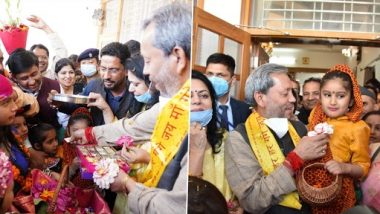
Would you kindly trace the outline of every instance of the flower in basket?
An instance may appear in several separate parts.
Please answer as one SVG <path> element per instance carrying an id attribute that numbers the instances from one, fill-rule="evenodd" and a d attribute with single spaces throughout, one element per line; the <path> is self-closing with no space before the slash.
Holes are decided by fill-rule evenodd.
<path id="1" fill-rule="evenodd" d="M 46 178 L 41 176 L 33 185 L 32 190 L 32 194 L 34 198 L 39 198 L 44 201 L 49 202 L 52 200 L 57 183 L 55 182 L 50 181 Z"/>
<path id="2" fill-rule="evenodd" d="M 123 170 L 124 172 L 129 173 L 131 170 L 131 168 L 128 163 L 123 160 L 118 159 L 117 162 L 119 166 L 119 168 Z"/>
<path id="3" fill-rule="evenodd" d="M 40 198 L 45 201 L 49 201 L 52 200 L 52 199 L 54 195 L 54 190 L 50 190 L 44 189 L 39 196 L 39 198 Z"/>
<path id="4" fill-rule="evenodd" d="M 314 136 L 324 133 L 328 134 L 332 134 L 333 132 L 333 127 L 327 123 L 325 121 L 324 123 L 320 123 L 315 126 L 314 129 L 315 130 L 309 131 L 307 135 L 310 136 Z"/>
<path id="5" fill-rule="evenodd" d="M 100 160 L 95 167 L 95 171 L 93 175 L 93 179 L 94 181 L 97 185 L 98 186 L 103 189 L 109 189 L 110 186 L 114 181 L 119 172 L 119 166 L 116 161 L 115 159 L 108 158 Z"/>
<path id="6" fill-rule="evenodd" d="M 25 25 L 20 22 L 19 14 L 20 4 L 20 0 L 4 0 L 5 5 L 0 5 L 0 8 L 5 8 L 5 11 L 1 12 L 7 16 L 7 21 L 0 21 L 0 38 L 2 41 L 6 50 L 10 55 L 15 49 L 20 48 L 25 48 L 26 44 L 27 35 L 29 27 Z"/>

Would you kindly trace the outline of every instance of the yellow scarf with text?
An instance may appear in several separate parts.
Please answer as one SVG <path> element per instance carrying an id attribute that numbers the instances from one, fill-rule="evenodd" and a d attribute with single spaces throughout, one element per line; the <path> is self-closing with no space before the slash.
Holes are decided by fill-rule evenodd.
<path id="1" fill-rule="evenodd" d="M 269 129 L 264 122 L 265 118 L 261 117 L 255 110 L 248 118 L 245 125 L 250 143 L 252 149 L 262 168 L 265 175 L 266 176 L 272 172 L 280 165 L 284 162 L 285 158 L 275 138 Z M 286 195 L 279 205 L 297 209 L 301 209 L 301 205 L 298 193 L 293 192 Z M 289 133 L 294 144 L 297 145 L 300 139 L 294 127 L 288 121 Z"/>
<path id="2" fill-rule="evenodd" d="M 159 116 L 154 129 L 151 139 L 151 144 L 150 161 L 142 177 L 141 181 L 145 186 L 152 187 L 156 187 L 164 171 L 177 152 L 181 144 L 189 129 L 189 115 L 190 93 L 190 81 L 188 80 L 178 92 L 169 101 L 160 112 Z"/>

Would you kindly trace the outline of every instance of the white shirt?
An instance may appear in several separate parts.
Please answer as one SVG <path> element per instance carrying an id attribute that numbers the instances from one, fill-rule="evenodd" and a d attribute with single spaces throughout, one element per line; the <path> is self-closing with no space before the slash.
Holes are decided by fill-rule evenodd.
<path id="1" fill-rule="evenodd" d="M 169 102 L 171 98 L 163 97 L 164 96 L 159 96 L 159 106 L 160 112 L 162 110 L 165 105 Z"/>
<path id="2" fill-rule="evenodd" d="M 68 124 L 68 121 L 70 117 L 70 115 L 57 111 L 57 115 L 59 124 L 61 124 L 64 129 L 66 129 Z M 63 95 L 64 93 L 64 91 L 61 85 L 60 86 L 60 90 Z"/>

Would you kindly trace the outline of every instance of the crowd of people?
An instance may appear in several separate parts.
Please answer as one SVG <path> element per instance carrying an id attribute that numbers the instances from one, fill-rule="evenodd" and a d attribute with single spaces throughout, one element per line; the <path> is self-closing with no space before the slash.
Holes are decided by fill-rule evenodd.
<path id="1" fill-rule="evenodd" d="M 207 181 L 219 190 L 215 195 L 222 194 L 225 198 L 225 206 L 215 201 L 215 205 L 198 200 L 205 195 L 205 190 L 199 191 L 189 190 L 189 213 L 206 213 L 219 207 L 225 208 L 221 213 L 373 213 L 380 211 L 377 201 L 379 197 L 377 160 L 380 149 L 379 134 L 380 120 L 376 120 L 379 113 L 379 103 L 376 98 L 379 93 L 378 81 L 372 79 L 365 87 L 359 85 L 351 69 L 346 65 L 337 65 L 332 68 L 320 79 L 313 77 L 304 81 L 301 94 L 299 83 L 287 73 L 287 67 L 269 63 L 262 65 L 251 72 L 246 82 L 245 93 L 245 102 L 252 106 L 246 114 L 242 107 L 232 107 L 233 99 L 229 97 L 229 90 L 234 78 L 234 60 L 230 56 L 220 53 L 211 54 L 208 60 L 205 73 L 192 71 L 189 162 L 189 175 Z M 329 195 L 328 187 L 335 185 L 340 186 L 333 195 L 323 203 L 308 195 Z M 319 189 L 319 193 L 305 193 L 305 184 Z M 234 110 L 244 117 L 235 125 L 236 117 L 224 115 L 234 115 Z M 231 112 L 226 114 L 220 109 L 226 103 Z M 325 122 L 333 131 L 324 133 L 329 128 L 322 128 Z M 190 178 L 189 185 L 194 182 L 194 178 Z M 215 192 L 213 188 L 209 188 L 210 192 Z"/>
<path id="2" fill-rule="evenodd" d="M 180 3 L 173 3 L 159 9 L 144 22 L 141 44 L 133 39 L 125 44 L 117 42 L 109 43 L 100 49 L 88 48 L 78 55 L 72 54 L 70 58 L 63 42 L 59 37 L 40 17 L 34 16 L 30 17 L 31 26 L 45 31 L 54 50 L 49 51 L 44 44 L 33 45 L 29 50 L 20 48 L 9 54 L 9 58 L 4 60 L 0 51 L 0 110 L 2 114 L 0 121 L 0 156 L 1 162 L 0 175 L 0 213 L 9 212 L 29 213 L 44 212 L 44 203 L 25 202 L 26 198 L 32 197 L 46 202 L 49 212 L 56 213 L 68 211 L 75 213 L 79 212 L 80 197 L 60 198 L 67 191 L 66 186 L 82 190 L 96 190 L 97 194 L 91 198 L 99 203 L 94 207 L 103 206 L 102 211 L 87 207 L 86 212 L 117 213 L 186 213 L 187 175 L 187 136 L 188 126 L 184 125 L 188 121 L 190 93 L 190 61 L 192 21 L 191 6 Z M 144 169 L 135 174 L 126 174 L 130 171 L 120 171 L 108 190 L 102 190 L 90 179 L 84 177 L 81 167 L 77 144 L 115 146 L 118 139 L 126 135 L 134 140 L 132 145 L 124 145 L 117 153 L 130 167 Z M 87 96 L 91 102 L 85 105 L 57 102 L 53 98 L 58 94 Z M 38 187 L 47 183 L 52 184 L 59 182 L 63 183 L 57 199 L 53 200 L 49 192 L 36 193 Z M 173 113 L 171 105 L 176 105 L 178 113 L 174 119 L 169 119 Z M 70 206 L 64 200 L 78 200 L 76 205 Z M 56 203 L 55 211 L 49 210 Z M 49 58 L 53 63 L 49 68 Z M 166 126 L 175 128 L 161 129 Z"/>
<path id="3" fill-rule="evenodd" d="M 32 212 L 77 213 L 81 197 L 62 198 L 67 192 L 66 186 L 80 192 L 92 191 L 99 210 L 87 207 L 86 212 L 111 213 L 264 213 L 272 214 L 303 213 L 380 213 L 379 165 L 380 161 L 380 82 L 374 77 L 361 87 L 348 65 L 334 65 L 321 79 L 313 77 L 304 81 L 302 85 L 289 75 L 286 67 L 270 63 L 264 64 L 250 72 L 245 85 L 245 101 L 233 98 L 231 90 L 236 81 L 235 59 L 224 53 L 212 53 L 207 59 L 204 72 L 191 70 L 191 50 L 192 20 L 191 5 L 172 3 L 157 10 L 142 24 L 143 36 L 141 43 L 133 39 L 126 43 L 112 42 L 99 49 L 90 48 L 69 57 L 63 41 L 42 19 L 36 16 L 30 16 L 31 26 L 44 31 L 54 50 L 50 51 L 42 44 L 34 44 L 29 50 L 20 48 L 13 51 L 5 61 L 0 50 L 0 191 L 0 213 L 13 212 L 25 213 Z M 117 158 L 131 167 L 130 171 L 121 169 L 112 179 L 107 190 L 99 188 L 95 180 L 84 176 L 79 147 L 87 145 L 117 148 Z M 87 104 L 56 102 L 54 98 L 57 94 L 86 96 L 91 101 Z M 38 192 L 40 186 L 52 180 L 59 195 L 55 199 L 52 192 Z M 131 142 L 116 146 L 121 139 L 131 139 Z M 53 63 L 49 68 L 49 58 Z"/>

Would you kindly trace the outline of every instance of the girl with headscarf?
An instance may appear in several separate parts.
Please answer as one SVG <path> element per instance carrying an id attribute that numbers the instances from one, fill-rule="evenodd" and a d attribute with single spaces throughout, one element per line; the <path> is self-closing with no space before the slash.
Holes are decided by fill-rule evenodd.
<path id="1" fill-rule="evenodd" d="M 0 75 L 0 110 L 1 114 L 0 121 L 0 213 L 7 212 L 13 199 L 13 193 L 25 186 L 21 186 L 18 182 L 23 175 L 27 175 L 29 164 L 28 158 L 18 145 L 10 130 L 10 126 L 14 121 L 17 109 L 17 106 L 14 101 L 13 90 L 10 81 L 2 75 Z M 22 184 L 25 184 L 25 178 L 23 178 Z M 17 182 L 13 186 L 13 180 Z"/>
<path id="2" fill-rule="evenodd" d="M 330 137 L 330 141 L 323 157 L 306 163 L 306 165 L 317 162 L 324 163 L 327 171 L 333 175 L 342 176 L 342 188 L 333 202 L 322 206 L 312 206 L 312 213 L 341 213 L 347 209 L 353 207 L 356 201 L 354 186 L 354 179 L 359 179 L 367 175 L 370 164 L 368 147 L 370 132 L 369 128 L 364 121 L 360 120 L 360 116 L 363 108 L 360 91 L 356 78 L 350 68 L 346 65 L 336 65 L 323 76 L 321 84 L 321 97 L 320 102 L 313 110 L 309 118 L 309 130 L 312 130 L 317 124 L 326 122 L 333 127 L 333 133 Z M 332 178 L 326 173 L 319 174 L 315 171 L 313 179 L 328 180 Z"/>

